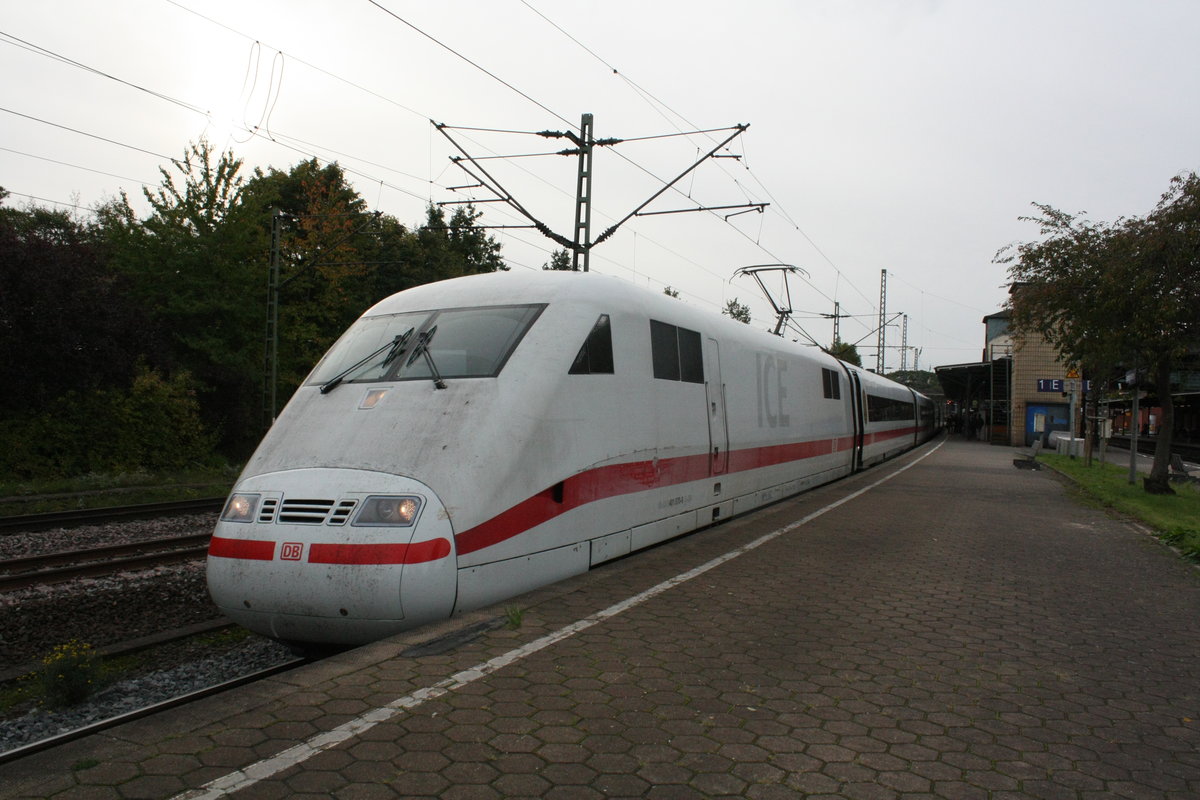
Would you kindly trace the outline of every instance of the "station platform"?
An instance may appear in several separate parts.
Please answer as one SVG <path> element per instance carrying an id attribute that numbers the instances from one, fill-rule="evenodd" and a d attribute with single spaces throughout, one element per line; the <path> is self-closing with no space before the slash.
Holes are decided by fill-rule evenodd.
<path id="1" fill-rule="evenodd" d="M 993 798 L 1200 798 L 1200 571 L 1132 525 L 1077 503 L 1053 472 L 1014 469 L 1015 449 L 943 439 L 887 464 L 512 601 L 522 611 L 519 629 L 497 628 L 441 654 L 411 655 L 414 643 L 504 615 L 503 607 L 348 652 L 295 671 L 0 767 L 0 798 L 515 798 Z"/>

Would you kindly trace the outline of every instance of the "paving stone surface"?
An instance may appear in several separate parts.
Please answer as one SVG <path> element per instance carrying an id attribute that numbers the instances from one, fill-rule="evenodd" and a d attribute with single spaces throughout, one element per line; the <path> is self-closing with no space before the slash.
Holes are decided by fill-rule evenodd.
<path id="1" fill-rule="evenodd" d="M 429 632 L 371 645 L 243 691 L 121 728 L 0 769 L 0 797 L 166 798 L 234 775 L 237 798 L 643 798 L 1057 799 L 1200 798 L 1200 572 L 1136 528 L 1077 502 L 1054 474 L 1013 469 L 1011 450 L 952 440 L 908 470 L 782 535 L 629 608 L 540 647 L 538 640 L 873 484 L 920 453 L 522 598 L 522 627 L 496 630 L 450 653 L 411 659 L 398 655 Z"/>

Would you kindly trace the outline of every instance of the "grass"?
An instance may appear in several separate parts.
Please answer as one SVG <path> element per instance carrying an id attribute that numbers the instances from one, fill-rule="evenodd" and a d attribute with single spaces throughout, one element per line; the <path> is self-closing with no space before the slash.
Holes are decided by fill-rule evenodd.
<path id="1" fill-rule="evenodd" d="M 115 474 L 94 474 L 67 479 L 36 481 L 0 481 L 0 516 L 20 515 L 87 508 L 100 508 L 123 505 L 224 496 L 228 493 L 240 470 L 236 466 L 167 474 L 139 472 Z"/>
<path id="2" fill-rule="evenodd" d="M 1091 467 L 1085 466 L 1083 459 L 1042 453 L 1038 458 L 1052 468 L 1072 479 L 1087 495 L 1104 506 L 1139 520 L 1152 529 L 1156 535 L 1172 544 L 1191 560 L 1200 562 L 1200 485 L 1193 482 L 1171 482 L 1176 495 L 1151 495 L 1143 490 L 1140 475 L 1136 484 L 1128 484 L 1128 468 L 1094 460 Z"/>
<path id="3" fill-rule="evenodd" d="M 522 627 L 523 621 L 523 610 L 519 607 L 514 605 L 510 605 L 505 607 L 505 613 L 507 621 L 507 628 L 510 630 L 516 630 Z"/>
<path id="4" fill-rule="evenodd" d="M 40 703 L 43 697 L 35 674 L 31 673 L 19 679 L 8 681 L 0 685 L 0 717 L 22 712 L 33 703 Z"/>

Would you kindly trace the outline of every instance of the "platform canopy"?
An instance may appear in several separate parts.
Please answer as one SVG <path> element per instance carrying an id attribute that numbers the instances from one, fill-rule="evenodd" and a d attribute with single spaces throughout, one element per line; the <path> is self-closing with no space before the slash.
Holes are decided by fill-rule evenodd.
<path id="1" fill-rule="evenodd" d="M 993 398 L 992 385 L 994 378 L 1000 378 L 997 388 L 1005 395 L 1000 399 L 1007 400 L 1007 389 L 1008 363 L 1010 359 L 1005 358 L 994 361 L 943 366 L 935 367 L 935 372 L 948 401 L 959 403 L 963 407 L 970 407 L 973 400 L 984 400 Z"/>

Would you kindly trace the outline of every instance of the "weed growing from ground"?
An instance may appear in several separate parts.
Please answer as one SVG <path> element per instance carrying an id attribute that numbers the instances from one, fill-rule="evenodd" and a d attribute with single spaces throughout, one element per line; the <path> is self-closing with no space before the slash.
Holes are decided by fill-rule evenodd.
<path id="1" fill-rule="evenodd" d="M 505 613 L 507 620 L 507 625 L 508 629 L 513 630 L 519 629 L 522 625 L 523 615 L 523 610 L 513 604 L 505 608 Z"/>
<path id="2" fill-rule="evenodd" d="M 97 689 L 101 667 L 98 657 L 91 645 L 73 639 L 65 644 L 59 645 L 42 659 L 42 664 L 36 674 L 38 684 L 44 704 L 53 707 L 63 707 L 77 704 L 88 698 Z"/>

